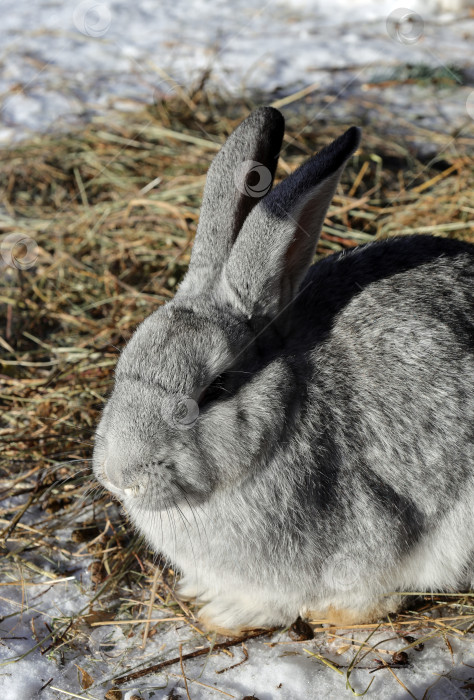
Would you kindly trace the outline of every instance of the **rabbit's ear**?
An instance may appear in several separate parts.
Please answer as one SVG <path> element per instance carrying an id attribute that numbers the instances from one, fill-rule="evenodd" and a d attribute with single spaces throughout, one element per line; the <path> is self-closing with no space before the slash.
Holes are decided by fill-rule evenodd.
<path id="1" fill-rule="evenodd" d="M 247 316 L 275 316 L 295 297 L 312 261 L 324 219 L 346 162 L 358 147 L 360 139 L 360 129 L 353 127 L 314 156 L 270 192 L 249 214 L 234 245 L 220 282 L 220 294 Z"/>
<path id="2" fill-rule="evenodd" d="M 264 195 L 271 189 L 284 133 L 284 118 L 279 111 L 271 107 L 261 107 L 250 114 L 229 137 L 212 162 L 207 175 L 199 221 L 188 272 L 178 291 L 178 295 L 191 295 L 199 294 L 213 287 L 247 216 Z"/>

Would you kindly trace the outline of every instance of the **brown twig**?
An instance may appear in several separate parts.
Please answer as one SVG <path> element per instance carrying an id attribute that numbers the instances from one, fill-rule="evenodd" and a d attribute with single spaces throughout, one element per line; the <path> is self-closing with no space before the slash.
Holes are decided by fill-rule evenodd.
<path id="1" fill-rule="evenodd" d="M 113 680 L 114 685 L 122 685 L 125 683 L 136 680 L 150 674 L 159 672 L 163 669 L 185 660 L 205 655 L 215 650 L 226 649 L 246 641 L 271 634 L 276 631 L 277 627 L 267 630 L 257 630 L 241 637 L 235 638 L 218 643 L 211 647 L 207 647 L 190 652 L 181 656 L 176 657 L 160 662 L 149 667 L 126 675 Z"/>
<path id="2" fill-rule="evenodd" d="M 230 666 L 216 671 L 216 674 L 221 674 L 237 667 L 241 665 L 247 661 L 248 659 L 248 652 L 243 642 L 242 644 L 242 651 L 244 655 L 244 658 L 240 661 Z"/>

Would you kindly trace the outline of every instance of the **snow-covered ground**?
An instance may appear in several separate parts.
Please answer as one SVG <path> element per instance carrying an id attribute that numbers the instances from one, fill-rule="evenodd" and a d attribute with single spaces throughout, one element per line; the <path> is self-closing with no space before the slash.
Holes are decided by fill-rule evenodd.
<path id="1" fill-rule="evenodd" d="M 348 110 L 344 98 L 355 93 L 369 101 L 375 94 L 374 82 L 390 75 L 395 66 L 426 64 L 449 72 L 454 65 L 473 74 L 474 4 L 472 0 L 410 0 L 408 10 L 394 0 L 268 0 L 257 4 L 249 0 L 112 0 L 105 2 L 101 0 L 2 0 L 2 27 L 0 31 L 0 142 L 9 142 L 29 130 L 57 129 L 115 108 L 126 110 L 154 100 L 157 96 L 189 84 L 206 69 L 211 69 L 210 83 L 230 93 L 258 89 L 267 94 L 287 94 L 316 82 L 318 91 L 338 97 L 327 112 L 336 115 Z M 463 127 L 470 114 L 466 107 L 474 85 L 458 86 L 453 74 L 453 89 L 399 83 L 393 88 L 384 86 L 382 99 L 395 113 L 452 131 Z M 474 98 L 472 94 L 470 113 L 474 117 Z"/>
<path id="2" fill-rule="evenodd" d="M 62 557 L 56 551 L 35 560 L 51 577 L 32 574 L 31 570 L 15 568 L 3 579 L 0 593 L 0 700 L 64 700 L 71 697 L 95 700 L 186 700 L 187 696 L 180 662 L 165 668 L 160 672 L 119 686 L 123 696 L 105 695 L 114 687 L 110 680 L 127 672 L 179 657 L 202 646 L 208 647 L 208 641 L 183 622 L 164 622 L 157 633 L 149 638 L 145 649 L 141 649 L 143 625 L 127 626 L 110 623 L 76 624 L 75 650 L 65 646 L 59 646 L 53 657 L 47 651 L 48 639 L 36 647 L 33 638 L 44 640 L 54 619 L 66 622 L 78 613 L 90 612 L 94 593 L 89 566 L 92 560 L 82 544 L 73 544 L 72 528 L 57 532 L 57 542 L 70 553 Z M 346 685 L 345 672 L 357 649 L 350 641 L 366 642 L 388 652 L 402 649 L 407 643 L 387 626 L 369 639 L 370 630 L 352 631 L 336 630 L 337 638 L 320 631 L 313 640 L 296 642 L 282 631 L 232 647 L 230 651 L 183 661 L 190 699 L 195 700 L 253 697 L 257 700 L 338 700 L 354 697 Z M 387 668 L 378 668 L 373 654 L 368 655 L 350 675 L 350 683 L 355 693 L 363 693 L 372 680 L 366 697 L 377 700 L 400 700 L 410 697 L 429 700 L 468 700 L 474 697 L 474 663 L 473 634 L 466 638 L 453 633 L 443 638 L 425 640 L 423 649 L 408 649 L 408 665 L 394 668 L 394 673 L 412 695 L 408 693 Z M 76 571 L 62 577 L 55 574 L 55 560 Z M 77 525 L 93 516 L 91 505 L 82 509 Z M 315 658 L 317 653 L 340 667 L 341 674 Z M 171 617 L 168 609 L 153 611 L 152 620 Z M 33 509 L 21 522 L 34 526 L 35 514 Z M 25 585 L 12 587 L 7 584 L 23 575 Z M 393 659 L 389 654 L 376 654 L 389 662 Z M 90 687 L 84 682 L 81 669 L 86 672 Z M 417 630 L 416 639 L 423 640 L 423 630 Z M 15 536 L 7 546 L 15 549 Z M 51 559 L 50 568 L 45 562 L 49 555 Z M 130 599 L 135 600 L 134 591 L 130 590 Z"/>
<path id="3" fill-rule="evenodd" d="M 60 129 L 89 120 L 93 115 L 137 108 L 180 86 L 187 86 L 208 68 L 212 85 L 230 93 L 258 89 L 268 95 L 282 97 L 316 82 L 318 92 L 335 97 L 326 114 L 340 117 L 347 109 L 345 98 L 356 95 L 370 105 L 375 95 L 381 109 L 374 114 L 374 119 L 393 114 L 450 132 L 474 124 L 473 60 L 474 10 L 466 3 L 409 0 L 410 9 L 400 9 L 398 2 L 358 0 L 272 0 L 258 4 L 245 0 L 111 0 L 105 3 L 98 0 L 2 0 L 0 39 L 0 139 L 5 145 L 31 131 Z M 85 557 L 71 579 L 52 582 L 36 576 L 44 585 L 25 586 L 21 591 L 6 585 L 0 589 L 0 664 L 0 700 L 45 700 L 71 697 L 104 698 L 104 688 L 97 685 L 130 664 L 177 656 L 181 642 L 184 653 L 197 645 L 187 625 L 176 626 L 151 638 L 145 650 L 140 650 L 140 634 L 125 638 L 121 626 L 91 628 L 87 632 L 93 660 L 83 661 L 80 644 L 76 657 L 67 655 L 62 666 L 37 648 L 15 664 L 7 662 L 32 650 L 32 619 L 72 615 L 88 605 L 93 594 Z M 244 664 L 220 674 L 216 672 L 244 658 L 241 647 L 234 648 L 234 658 L 223 655 L 185 661 L 191 699 L 254 696 L 260 700 L 338 699 L 351 696 L 343 677 L 303 650 L 307 649 L 347 665 L 354 647 L 342 653 L 320 635 L 308 643 L 293 643 L 285 633 L 247 643 L 249 658 Z M 440 700 L 473 698 L 474 652 L 471 639 L 454 637 L 451 652 L 443 639 L 427 642 L 423 651 L 410 651 L 408 666 L 395 671 L 416 699 Z M 398 67 L 419 64 L 445 69 L 449 76 L 453 64 L 471 76 L 471 84 L 459 85 L 453 73 L 453 86 L 441 88 L 409 82 L 375 88 L 374 83 Z M 393 700 L 411 697 L 385 668 L 371 674 L 356 669 L 350 678 L 355 691 L 362 692 L 371 678 L 375 679 L 366 697 Z M 144 698 L 186 698 L 179 663 L 159 675 L 148 676 L 137 684 Z M 84 665 L 96 683 L 87 691 L 80 687 L 76 665 Z M 113 642 L 105 652 L 100 643 L 104 631 L 113 633 Z M 400 648 L 400 640 L 383 644 L 385 649 Z M 437 681 L 432 690 L 425 696 L 426 688 Z M 23 608 L 22 615 L 8 616 Z M 123 693 L 126 700 L 134 693 Z"/>

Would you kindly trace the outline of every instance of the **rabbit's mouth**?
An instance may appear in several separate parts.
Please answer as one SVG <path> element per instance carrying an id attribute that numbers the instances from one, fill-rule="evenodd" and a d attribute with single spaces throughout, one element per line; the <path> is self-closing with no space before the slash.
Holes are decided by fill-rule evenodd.
<path id="1" fill-rule="evenodd" d="M 143 498 L 146 492 L 144 485 L 138 484 L 121 488 L 115 485 L 104 475 L 101 474 L 96 476 L 100 483 L 114 496 L 123 503 L 137 499 L 138 497 Z"/>
<path id="2" fill-rule="evenodd" d="M 96 473 L 96 477 L 101 484 L 106 489 L 122 503 L 127 510 L 138 507 L 145 510 L 152 511 L 157 511 L 166 510 L 177 501 L 183 500 L 189 502 L 188 498 L 184 499 L 179 498 L 181 490 L 172 486 L 168 487 L 162 488 L 160 494 L 156 493 L 149 480 L 147 483 L 138 483 L 119 487 L 110 481 L 104 471 L 100 473 Z"/>
<path id="3" fill-rule="evenodd" d="M 124 496 L 129 497 L 136 497 L 143 493 L 144 490 L 142 485 L 136 485 L 132 486 L 123 488 L 123 492 Z"/>
<path id="4" fill-rule="evenodd" d="M 106 459 L 94 468 L 95 476 L 101 485 L 121 501 L 128 497 L 135 497 L 139 495 L 142 490 L 142 486 L 139 484 L 123 487 L 122 488 L 112 482 L 108 474 L 106 464 Z"/>

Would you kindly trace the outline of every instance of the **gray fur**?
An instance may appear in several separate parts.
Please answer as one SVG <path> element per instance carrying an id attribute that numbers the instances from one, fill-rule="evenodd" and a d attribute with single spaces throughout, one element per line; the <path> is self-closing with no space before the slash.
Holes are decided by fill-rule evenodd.
<path id="1" fill-rule="evenodd" d="M 474 473 L 474 247 L 451 240 L 420 236 L 375 242 L 329 258 L 309 268 L 324 217 L 344 163 L 358 145 L 358 133 L 352 129 L 257 202 L 238 202 L 244 214 L 237 233 L 221 219 L 218 227 L 209 226 L 216 212 L 209 196 L 204 204 L 189 274 L 175 298 L 143 321 L 122 353 L 117 366 L 114 388 L 97 431 L 93 468 L 99 480 L 121 499 L 135 526 L 182 572 L 181 593 L 206 601 L 201 617 L 210 626 L 229 629 L 289 623 L 300 613 L 363 621 L 395 609 L 401 602 L 396 590 L 451 590 L 470 583 L 473 576 Z M 235 204 L 231 172 L 267 132 L 268 122 L 277 118 L 268 110 L 255 113 L 239 127 L 239 149 L 225 147 L 217 157 L 219 174 Z M 221 191 L 214 181 L 218 168 L 210 168 L 206 192 Z M 276 128 L 273 141 L 272 159 L 280 149 Z"/>
<path id="2" fill-rule="evenodd" d="M 284 119 L 279 111 L 270 107 L 263 107 L 253 112 L 229 137 L 211 164 L 205 186 L 199 223 L 188 273 L 178 292 L 178 296 L 188 296 L 200 294 L 210 289 L 229 256 L 231 249 L 248 214 L 259 201 L 259 196 L 249 196 L 236 186 L 236 179 L 239 180 L 237 167 L 238 163 L 253 162 L 259 163 L 268 177 L 268 186 L 271 187 L 277 165 L 279 153 L 284 133 Z M 212 258 L 208 253 L 212 249 Z"/>

